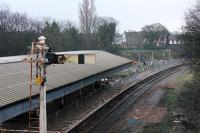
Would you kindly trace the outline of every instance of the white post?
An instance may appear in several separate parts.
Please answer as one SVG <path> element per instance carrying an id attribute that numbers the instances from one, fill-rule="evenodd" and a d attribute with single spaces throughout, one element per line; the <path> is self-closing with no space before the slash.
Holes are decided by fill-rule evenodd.
<path id="1" fill-rule="evenodd" d="M 47 133 L 47 123 L 46 108 L 46 87 L 45 86 L 41 86 L 40 91 L 40 133 Z"/>
<path id="2" fill-rule="evenodd" d="M 154 58 L 154 52 L 152 50 L 152 55 L 151 59 L 152 57 L 151 62 L 152 67 L 153 66 Z"/>
<path id="3" fill-rule="evenodd" d="M 163 59 L 164 61 L 165 54 L 163 49 Z"/>
<path id="4" fill-rule="evenodd" d="M 141 62 L 141 53 L 139 51 L 139 65 Z"/>
<path id="5" fill-rule="evenodd" d="M 46 61 L 47 61 L 45 56 L 46 56 L 48 49 L 48 48 L 45 44 L 45 42 L 46 38 L 42 36 L 38 38 L 39 42 L 39 46 L 38 46 L 40 50 L 41 62 L 40 66 L 41 72 L 41 77 L 42 79 L 40 87 L 40 116 L 39 120 L 40 128 L 39 126 L 40 130 L 39 128 L 40 133 L 47 133 L 47 122 L 46 105 L 46 88 L 45 84 L 46 80 L 46 63 L 45 65 Z"/>

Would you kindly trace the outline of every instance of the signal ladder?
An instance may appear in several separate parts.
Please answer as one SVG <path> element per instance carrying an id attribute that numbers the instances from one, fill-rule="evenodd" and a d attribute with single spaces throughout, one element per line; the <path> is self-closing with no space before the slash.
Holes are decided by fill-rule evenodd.
<path id="1" fill-rule="evenodd" d="M 34 57 L 33 52 L 34 54 L 34 50 L 33 46 L 31 51 L 30 68 L 30 88 L 29 92 L 30 90 L 29 105 L 29 129 L 30 133 L 32 131 L 36 131 L 40 132 L 39 131 L 40 122 L 39 124 L 40 108 L 40 98 L 38 94 L 38 99 L 35 98 L 33 99 L 34 92 L 33 87 L 34 84 L 33 79 L 36 80 L 34 79 L 41 75 L 41 69 L 39 65 L 39 62 L 37 61 L 39 57 L 39 55 L 37 51 L 35 62 L 34 59 Z M 33 75 L 33 69 L 34 67 L 36 71 L 35 70 L 36 75 Z"/>

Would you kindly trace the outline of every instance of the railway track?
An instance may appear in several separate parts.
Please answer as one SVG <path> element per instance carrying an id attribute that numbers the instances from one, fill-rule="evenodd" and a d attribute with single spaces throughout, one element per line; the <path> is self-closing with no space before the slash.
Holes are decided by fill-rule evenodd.
<path id="1" fill-rule="evenodd" d="M 188 69 L 188 66 L 179 65 L 173 67 L 166 70 L 160 71 L 160 72 L 153 75 L 144 79 L 144 80 L 138 82 L 130 85 L 122 92 L 112 99 L 107 103 L 103 106 L 98 109 L 88 117 L 73 128 L 67 132 L 73 133 L 78 132 L 85 133 L 89 132 L 94 133 L 92 132 L 97 133 L 106 132 L 109 127 L 132 105 L 138 101 L 145 93 L 147 91 L 153 86 L 162 80 L 171 75 L 179 71 L 183 70 Z"/>

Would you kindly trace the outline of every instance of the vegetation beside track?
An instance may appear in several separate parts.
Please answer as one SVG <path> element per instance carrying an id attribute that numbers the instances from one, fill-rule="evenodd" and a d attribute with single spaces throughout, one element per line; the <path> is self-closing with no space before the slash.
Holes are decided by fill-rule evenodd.
<path id="1" fill-rule="evenodd" d="M 199 114 L 200 108 L 199 104 L 200 100 L 200 88 L 199 90 L 200 83 L 198 82 L 200 78 L 199 76 L 195 76 L 199 74 L 198 73 L 194 73 L 193 77 L 192 74 L 186 75 L 177 79 L 176 80 L 177 86 L 173 87 L 168 87 L 164 88 L 166 92 L 165 97 L 163 97 L 162 101 L 161 99 L 160 106 L 167 108 L 167 114 L 165 118 L 161 123 L 148 125 L 144 127 L 143 133 L 195 133 L 200 132 L 200 112 Z"/>
<path id="2" fill-rule="evenodd" d="M 139 51 L 141 56 L 141 61 L 144 60 L 151 60 L 152 56 L 152 50 L 153 52 L 154 59 L 163 59 L 164 56 L 164 59 L 168 59 L 169 57 L 169 49 L 134 49 L 128 48 L 126 49 L 120 49 L 120 55 L 128 58 L 134 60 L 138 60 L 139 56 Z M 176 58 L 180 57 L 179 53 L 176 50 L 170 49 L 170 57 Z M 164 51 L 164 55 L 163 57 L 163 53 Z M 181 49 L 180 47 L 179 49 Z"/>

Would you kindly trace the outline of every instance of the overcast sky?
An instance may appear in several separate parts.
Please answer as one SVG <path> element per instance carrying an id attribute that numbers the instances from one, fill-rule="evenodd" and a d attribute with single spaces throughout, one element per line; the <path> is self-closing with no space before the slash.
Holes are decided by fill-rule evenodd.
<path id="1" fill-rule="evenodd" d="M 179 31 L 182 24 L 184 24 L 184 14 L 187 9 L 193 4 L 195 0 L 95 0 L 97 13 L 98 16 L 110 16 L 114 18 L 119 21 L 119 29 L 121 32 L 125 30 L 137 30 L 135 31 L 141 30 L 142 27 L 147 24 L 160 23 L 164 25 L 171 31 Z M 0 0 L 9 5 L 12 10 L 17 11 L 24 12 L 31 16 L 46 16 L 54 18 L 61 20 L 72 20 L 78 24 L 78 19 L 79 5 L 82 0 Z"/>

